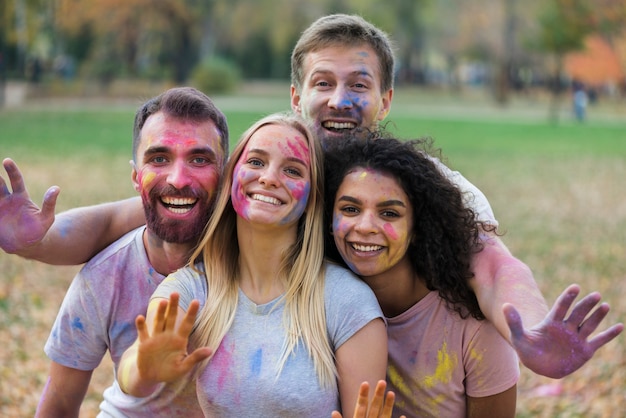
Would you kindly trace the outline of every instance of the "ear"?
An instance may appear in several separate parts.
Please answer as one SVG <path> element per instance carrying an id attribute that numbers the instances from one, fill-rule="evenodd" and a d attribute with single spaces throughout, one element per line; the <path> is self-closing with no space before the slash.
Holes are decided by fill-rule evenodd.
<path id="1" fill-rule="evenodd" d="M 393 96 L 393 88 L 392 88 L 383 93 L 381 97 L 382 105 L 378 115 L 378 121 L 383 121 L 387 116 L 390 110 Z"/>
<path id="2" fill-rule="evenodd" d="M 139 193 L 141 189 L 141 185 L 138 179 L 138 176 L 137 167 L 134 161 L 130 160 L 129 162 L 132 168 L 131 171 L 131 179 L 133 184 L 133 188 Z"/>
<path id="3" fill-rule="evenodd" d="M 291 107 L 294 112 L 298 114 L 301 114 L 300 101 L 301 97 L 296 88 L 294 85 L 291 85 L 290 91 L 291 101 Z"/>

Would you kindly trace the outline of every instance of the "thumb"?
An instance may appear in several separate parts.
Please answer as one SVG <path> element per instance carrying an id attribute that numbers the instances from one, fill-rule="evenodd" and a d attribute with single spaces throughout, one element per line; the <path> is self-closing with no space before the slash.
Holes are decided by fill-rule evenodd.
<path id="1" fill-rule="evenodd" d="M 183 362 L 186 368 L 190 369 L 197 364 L 201 362 L 211 356 L 212 352 L 211 348 L 205 347 L 200 348 L 196 349 L 185 358 Z"/>
<path id="2" fill-rule="evenodd" d="M 507 303 L 503 305 L 503 313 L 508 326 L 511 333 L 511 342 L 512 342 L 523 337 L 524 331 L 522 320 L 520 315 L 516 308 L 511 304 Z"/>
<path id="3" fill-rule="evenodd" d="M 47 218 L 50 217 L 54 218 L 56 203 L 58 196 L 60 192 L 60 188 L 57 186 L 51 186 L 44 195 L 41 211 L 43 216 Z"/>

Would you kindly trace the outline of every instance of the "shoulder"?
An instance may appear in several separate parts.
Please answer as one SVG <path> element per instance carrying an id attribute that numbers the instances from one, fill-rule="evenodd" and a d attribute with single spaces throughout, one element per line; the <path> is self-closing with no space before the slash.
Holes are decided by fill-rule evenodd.
<path id="1" fill-rule="evenodd" d="M 119 263 L 119 258 L 124 258 L 133 257 L 139 260 L 147 260 L 145 253 L 145 249 L 142 238 L 145 225 L 129 232 L 114 242 L 97 254 L 89 261 L 85 264 L 84 268 L 96 268 L 101 265 L 110 263 Z"/>

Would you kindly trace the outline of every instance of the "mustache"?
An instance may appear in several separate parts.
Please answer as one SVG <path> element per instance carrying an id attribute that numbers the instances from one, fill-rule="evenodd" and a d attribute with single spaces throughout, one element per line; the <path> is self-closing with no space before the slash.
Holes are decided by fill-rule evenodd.
<path id="1" fill-rule="evenodd" d="M 153 188 L 148 195 L 152 198 L 157 198 L 161 196 L 173 196 L 185 198 L 196 198 L 202 200 L 208 198 L 208 193 L 202 189 L 198 189 L 187 186 L 181 189 L 169 185 L 163 187 Z"/>

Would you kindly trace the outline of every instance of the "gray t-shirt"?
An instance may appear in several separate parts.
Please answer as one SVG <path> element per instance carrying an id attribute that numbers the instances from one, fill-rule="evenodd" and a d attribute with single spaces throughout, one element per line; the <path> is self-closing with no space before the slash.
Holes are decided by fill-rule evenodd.
<path id="1" fill-rule="evenodd" d="M 137 315 L 145 315 L 150 297 L 164 277 L 154 269 L 148 260 L 142 238 L 145 226 L 130 232 L 109 246 L 89 261 L 75 277 L 66 295 L 45 346 L 45 351 L 50 359 L 63 366 L 86 371 L 95 370 L 108 350 L 116 370 L 123 353 L 137 338 L 135 323 Z M 147 417 L 160 416 L 189 418 L 202 416 L 195 394 L 195 382 L 187 377 L 188 383 L 180 386 L 168 384 L 162 386 L 148 398 L 136 398 L 123 393 L 114 379 L 112 386 L 104 391 L 100 417 Z"/>
<path id="2" fill-rule="evenodd" d="M 304 346 L 300 344 L 288 359 L 279 375 L 277 369 L 285 339 L 283 322 L 284 302 L 279 298 L 266 304 L 256 305 L 240 289 L 234 322 L 206 367 L 201 373 L 196 384 L 200 404 L 206 416 L 235 417 L 329 417 L 332 411 L 340 408 L 338 392 L 334 389 L 324 389 L 319 384 L 313 363 Z M 325 304 L 328 338 L 334 351 L 370 321 L 383 316 L 374 294 L 368 286 L 346 269 L 327 263 L 325 281 Z M 174 290 L 180 294 L 180 307 L 185 310 L 193 299 L 199 300 L 202 306 L 206 299 L 206 280 L 191 268 L 184 268 L 174 273 L 158 287 L 153 297 L 167 298 Z"/>

